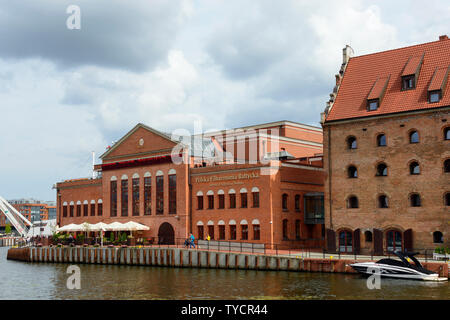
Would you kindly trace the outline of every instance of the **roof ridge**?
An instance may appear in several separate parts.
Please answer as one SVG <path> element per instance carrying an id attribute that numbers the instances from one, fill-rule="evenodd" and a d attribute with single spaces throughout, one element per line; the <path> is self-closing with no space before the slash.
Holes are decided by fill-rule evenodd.
<path id="1" fill-rule="evenodd" d="M 364 57 L 372 55 L 382 54 L 388 52 L 394 51 L 411 48 L 414 47 L 425 46 L 434 43 L 442 43 L 450 40 L 450 37 L 449 39 L 439 40 L 438 40 L 412 45 L 390 49 L 382 51 L 374 52 L 366 54 L 355 56 L 350 58 L 350 60 L 362 57 Z"/>

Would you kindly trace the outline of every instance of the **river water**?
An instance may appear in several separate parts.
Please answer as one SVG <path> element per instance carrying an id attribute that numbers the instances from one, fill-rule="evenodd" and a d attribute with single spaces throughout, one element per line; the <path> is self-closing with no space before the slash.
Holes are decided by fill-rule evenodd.
<path id="1" fill-rule="evenodd" d="M 27 263 L 6 260 L 7 248 L 3 247 L 0 250 L 0 299 L 147 299 L 306 299 L 450 299 L 450 286 L 448 282 L 438 283 L 391 279 L 381 279 L 381 289 L 367 289 L 366 279 L 356 274 L 339 274 L 265 271 L 177 268 L 170 268 L 142 266 L 88 265 L 79 265 L 81 272 L 81 289 L 68 289 L 66 283 L 70 274 L 66 274 L 69 264 L 39 263 Z"/>

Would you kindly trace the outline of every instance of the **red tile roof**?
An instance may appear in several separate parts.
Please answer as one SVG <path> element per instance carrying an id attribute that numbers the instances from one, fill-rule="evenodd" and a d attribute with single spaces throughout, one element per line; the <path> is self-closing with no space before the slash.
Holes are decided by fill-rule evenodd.
<path id="1" fill-rule="evenodd" d="M 382 97 L 384 93 L 390 77 L 389 76 L 385 76 L 387 77 L 384 77 L 377 79 L 367 98 L 367 100 L 378 99 L 382 98 Z"/>
<path id="2" fill-rule="evenodd" d="M 450 39 L 444 38 L 441 40 L 403 48 L 354 57 L 350 58 L 333 106 L 326 117 L 326 122 L 330 121 L 410 111 L 450 106 L 450 81 L 446 82 L 442 98 L 438 103 L 428 103 L 427 92 L 436 68 L 448 68 L 450 64 Z M 408 63 L 412 57 L 423 57 L 423 62 L 417 79 L 416 88 L 411 90 L 401 90 L 401 77 Z M 368 112 L 366 107 L 368 96 L 378 79 L 390 76 L 383 100 L 377 110 Z"/>

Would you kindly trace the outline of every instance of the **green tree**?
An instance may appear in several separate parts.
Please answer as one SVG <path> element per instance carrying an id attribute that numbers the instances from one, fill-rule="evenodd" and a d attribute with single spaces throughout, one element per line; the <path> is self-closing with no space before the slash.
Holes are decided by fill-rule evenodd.
<path id="1" fill-rule="evenodd" d="M 5 226 L 5 232 L 6 234 L 10 234 L 12 231 L 11 226 L 8 222 Z"/>

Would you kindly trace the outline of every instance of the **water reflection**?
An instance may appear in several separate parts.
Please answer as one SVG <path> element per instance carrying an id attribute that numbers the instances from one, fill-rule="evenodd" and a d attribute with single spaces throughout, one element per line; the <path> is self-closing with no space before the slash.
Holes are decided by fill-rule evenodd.
<path id="1" fill-rule="evenodd" d="M 399 280 L 381 280 L 381 290 L 369 290 L 366 285 L 366 279 L 357 275 L 281 272 L 265 271 L 174 268 L 98 265 L 79 265 L 81 270 L 81 290 L 70 290 L 66 288 L 66 282 L 69 276 L 66 272 L 68 264 L 23 263 L 6 260 L 6 248 L 0 248 L 0 299 L 449 299 L 449 284 Z"/>

